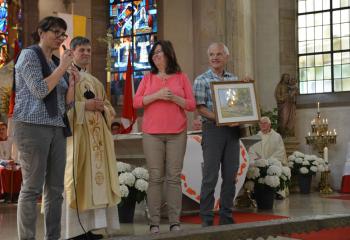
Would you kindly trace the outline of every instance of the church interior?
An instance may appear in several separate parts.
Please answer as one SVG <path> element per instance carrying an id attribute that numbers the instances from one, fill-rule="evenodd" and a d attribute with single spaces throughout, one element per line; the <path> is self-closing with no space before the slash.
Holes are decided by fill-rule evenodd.
<path id="1" fill-rule="evenodd" d="M 350 0 L 133 0 L 0 0 L 0 121 L 10 125 L 9 109 L 12 89 L 14 61 L 20 50 L 32 44 L 31 36 L 40 20 L 48 16 L 62 17 L 68 24 L 68 41 L 79 34 L 91 40 L 91 63 L 87 70 L 103 83 L 107 94 L 117 114 L 116 121 L 120 122 L 125 104 L 124 88 L 131 54 L 132 78 L 135 91 L 144 75 L 149 71 L 148 53 L 156 40 L 170 40 L 174 47 L 179 64 L 193 85 L 195 78 L 208 69 L 207 48 L 213 42 L 223 42 L 230 52 L 225 69 L 242 79 L 247 77 L 253 78 L 258 117 L 254 123 L 245 124 L 241 129 L 245 136 L 242 140 L 248 154 L 249 141 L 257 132 L 259 117 L 266 116 L 270 117 L 272 127 L 282 135 L 286 153 L 286 166 L 292 168 L 300 158 L 322 163 L 312 176 L 311 189 L 305 194 L 297 185 L 298 177 L 292 172 L 287 195 L 280 199 L 275 199 L 270 209 L 259 209 L 246 187 L 249 176 L 242 180 L 241 190 L 235 202 L 234 212 L 237 224 L 202 228 L 199 220 L 190 216 L 198 215 L 200 180 L 194 178 L 201 175 L 201 162 L 196 165 L 190 161 L 195 153 L 202 155 L 200 144 L 197 140 L 201 133 L 193 126 L 197 118 L 197 113 L 187 113 L 188 144 L 193 152 L 186 152 L 182 182 L 183 197 L 181 218 L 183 230 L 177 233 L 170 233 L 165 220 L 161 222 L 159 235 L 149 234 L 148 213 L 145 201 L 136 204 L 135 216 L 131 223 L 121 223 L 119 230 L 107 233 L 103 228 L 94 232 L 104 235 L 104 239 L 317 239 L 350 239 L 350 131 L 348 127 L 350 108 Z M 11 185 L 11 196 L 0 200 L 0 239 L 17 239 L 17 223 L 16 182 L 15 170 L 11 170 L 6 181 L 0 178 L 0 194 L 4 193 L 4 184 Z M 140 133 L 113 135 L 117 160 L 134 166 L 146 167 Z M 289 80 L 286 95 L 293 93 L 291 105 L 287 113 L 283 113 L 276 93 L 286 75 Z M 37 239 L 44 239 L 44 224 L 38 201 Z M 137 110 L 136 133 L 141 130 L 143 111 Z M 290 114 L 286 129 L 280 128 L 283 114 Z"/>

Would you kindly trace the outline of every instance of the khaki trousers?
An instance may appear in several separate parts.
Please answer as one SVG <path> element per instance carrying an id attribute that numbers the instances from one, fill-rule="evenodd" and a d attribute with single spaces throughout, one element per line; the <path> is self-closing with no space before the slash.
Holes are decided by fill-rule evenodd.
<path id="1" fill-rule="evenodd" d="M 147 196 L 147 199 L 150 216 L 150 225 L 159 225 L 160 221 L 160 214 L 162 199 L 163 184 L 165 179 L 166 185 L 166 198 L 168 209 L 169 225 L 180 223 L 180 215 L 182 204 L 182 193 L 180 176 L 182 171 L 185 151 L 186 151 L 187 137 L 186 131 L 178 134 L 143 134 L 143 147 L 150 178 Z"/>

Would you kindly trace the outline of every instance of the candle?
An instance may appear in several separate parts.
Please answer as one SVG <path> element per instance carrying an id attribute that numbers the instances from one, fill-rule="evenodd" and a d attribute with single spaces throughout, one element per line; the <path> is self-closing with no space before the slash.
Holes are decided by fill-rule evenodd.
<path id="1" fill-rule="evenodd" d="M 311 136 L 310 132 L 308 132 L 308 136 Z"/>
<path id="2" fill-rule="evenodd" d="M 319 114 L 320 110 L 319 105 L 320 107 L 319 101 L 317 104 L 317 111 Z"/>
<path id="3" fill-rule="evenodd" d="M 323 117 L 322 122 L 323 125 L 325 123 L 325 119 Z"/>
<path id="4" fill-rule="evenodd" d="M 107 71 L 107 83 L 110 83 L 111 81 L 111 72 L 109 71 Z"/>
<path id="5" fill-rule="evenodd" d="M 328 124 L 328 119 L 326 117 L 326 124 Z"/>
<path id="6" fill-rule="evenodd" d="M 324 154 L 324 159 L 327 163 L 328 159 L 328 149 L 326 145 L 323 150 Z"/>

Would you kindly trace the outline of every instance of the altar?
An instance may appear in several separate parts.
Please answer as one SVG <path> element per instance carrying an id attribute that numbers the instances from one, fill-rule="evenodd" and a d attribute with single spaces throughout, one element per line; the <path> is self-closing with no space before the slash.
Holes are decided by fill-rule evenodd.
<path id="1" fill-rule="evenodd" d="M 203 160 L 201 142 L 201 131 L 188 132 L 187 145 L 184 161 L 183 170 L 181 175 L 182 189 L 183 194 L 195 202 L 199 204 L 200 196 L 200 191 L 202 176 L 202 168 Z M 116 157 L 118 161 L 126 162 L 135 166 L 141 166 L 145 165 L 145 159 L 142 146 L 142 135 L 139 133 L 135 134 L 126 134 L 114 135 Z M 249 137 L 247 138 L 242 138 L 240 142 L 240 161 L 236 184 L 236 197 L 244 183 L 250 160 L 245 146 L 249 147 L 253 143 L 260 140 Z M 219 173 L 219 177 L 214 196 L 215 196 L 215 208 L 219 208 L 219 199 L 221 183 L 222 181 L 220 171 Z"/>

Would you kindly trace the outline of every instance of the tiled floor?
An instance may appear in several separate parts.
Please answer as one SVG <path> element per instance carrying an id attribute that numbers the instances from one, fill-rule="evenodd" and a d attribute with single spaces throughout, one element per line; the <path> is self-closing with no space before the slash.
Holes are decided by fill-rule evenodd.
<path id="1" fill-rule="evenodd" d="M 292 217 L 307 216 L 326 215 L 350 213 L 350 200 L 344 200 L 330 199 L 322 197 L 317 193 L 313 193 L 308 195 L 295 194 L 291 194 L 290 197 L 285 200 L 276 200 L 274 204 L 274 209 L 269 211 L 258 211 L 255 209 L 238 209 L 239 211 L 252 212 L 260 212 L 285 216 Z M 1 239 L 12 240 L 17 239 L 16 216 L 16 204 L 0 203 L 0 233 Z M 121 224 L 121 229 L 113 235 L 115 236 L 138 235 L 148 234 L 149 228 L 147 224 L 147 220 L 144 213 L 139 207 L 135 217 L 135 224 Z M 38 217 L 37 228 L 37 239 L 43 239 L 43 217 L 39 213 Z M 190 224 L 182 224 L 183 229 L 189 229 L 200 228 L 200 225 Z M 164 223 L 160 227 L 162 232 L 167 232 L 169 228 L 164 219 Z M 98 233 L 104 233 L 104 230 L 99 230 Z"/>

